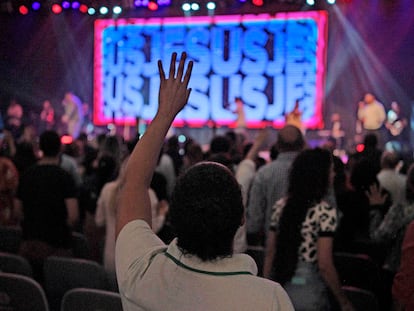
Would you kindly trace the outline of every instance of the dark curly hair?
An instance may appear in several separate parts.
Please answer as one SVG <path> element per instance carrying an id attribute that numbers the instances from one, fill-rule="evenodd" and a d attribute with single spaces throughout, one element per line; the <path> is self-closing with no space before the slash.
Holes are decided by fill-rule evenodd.
<path id="1" fill-rule="evenodd" d="M 298 250 L 302 240 L 301 229 L 307 213 L 308 209 L 321 201 L 326 193 L 329 185 L 329 181 L 332 162 L 332 155 L 328 150 L 319 148 L 303 150 L 293 162 L 289 177 L 289 181 L 287 201 L 280 218 L 278 236 L 276 246 L 276 254 L 273 266 L 273 278 L 280 283 L 283 284 L 291 279 L 295 271 L 298 260 Z"/>
<path id="2" fill-rule="evenodd" d="M 207 162 L 202 162 L 191 167 L 178 179 L 171 198 L 170 213 L 171 224 L 178 239 L 177 245 L 185 253 L 195 255 L 204 261 L 212 260 L 232 255 L 233 249 L 233 239 L 236 232 L 241 223 L 244 211 L 240 186 L 229 169 L 219 163 Z"/>

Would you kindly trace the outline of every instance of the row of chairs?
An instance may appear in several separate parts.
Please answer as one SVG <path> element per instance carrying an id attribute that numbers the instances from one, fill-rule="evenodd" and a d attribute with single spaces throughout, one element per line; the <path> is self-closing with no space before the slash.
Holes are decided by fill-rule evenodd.
<path id="1" fill-rule="evenodd" d="M 48 299 L 43 289 L 38 282 L 27 276 L 17 274 L 0 272 L 0 310 L 7 310 L 30 311 L 45 311 L 54 310 L 49 307 Z M 74 288 L 65 292 L 58 310 L 63 311 L 122 311 L 121 297 L 118 293 L 103 290 L 87 288 Z"/>
<path id="2" fill-rule="evenodd" d="M 64 295 L 70 290 L 76 288 L 87 288 L 114 292 L 114 288 L 109 280 L 106 272 L 103 266 L 94 261 L 86 259 L 52 256 L 46 259 L 44 265 L 43 281 L 42 288 L 46 294 L 47 300 L 51 310 L 59 310 Z M 0 269 L 4 274 L 9 273 L 33 280 L 33 273 L 30 263 L 22 256 L 15 254 L 0 252 Z M 0 307 L 1 305 L 1 295 L 0 293 Z M 26 285 L 33 287 L 33 285 Z"/>

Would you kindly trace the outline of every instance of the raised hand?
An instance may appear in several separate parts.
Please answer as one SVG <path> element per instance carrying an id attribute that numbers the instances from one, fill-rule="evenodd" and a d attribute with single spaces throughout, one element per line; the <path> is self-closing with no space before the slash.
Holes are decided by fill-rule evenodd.
<path id="1" fill-rule="evenodd" d="M 159 59 L 158 64 L 160 78 L 159 101 L 158 114 L 161 116 L 168 117 L 172 119 L 181 111 L 187 102 L 192 89 L 188 89 L 188 85 L 191 75 L 193 64 L 190 60 L 184 75 L 184 69 L 187 56 L 185 52 L 182 52 L 177 72 L 176 71 L 176 66 L 177 52 L 172 54 L 168 78 L 166 78 L 162 63 Z"/>

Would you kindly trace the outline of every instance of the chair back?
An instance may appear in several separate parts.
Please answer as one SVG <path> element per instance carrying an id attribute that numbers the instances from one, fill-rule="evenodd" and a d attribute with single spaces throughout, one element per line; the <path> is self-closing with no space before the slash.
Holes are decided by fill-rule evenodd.
<path id="1" fill-rule="evenodd" d="M 349 286 L 343 286 L 342 288 L 348 298 L 354 306 L 355 310 L 374 311 L 378 311 L 379 309 L 378 300 L 376 296 L 370 291 L 365 290 L 360 288 Z"/>
<path id="2" fill-rule="evenodd" d="M 18 227 L 17 227 L 0 226 L 0 251 L 4 252 L 17 254 L 19 251 L 20 245 L 22 242 L 22 230 Z"/>
<path id="3" fill-rule="evenodd" d="M 53 256 L 45 258 L 44 267 L 44 285 L 47 297 L 52 310 L 57 310 L 60 306 L 63 296 L 68 290 L 81 287 L 108 290 L 109 288 L 106 271 L 104 270 L 103 266 L 94 261 L 85 259 Z"/>
<path id="4" fill-rule="evenodd" d="M 34 311 L 49 311 L 48 302 L 44 290 L 36 281 L 29 277 L 17 274 L 7 273 L 0 272 L 0 310 Z"/>
<path id="5" fill-rule="evenodd" d="M 113 292 L 104 290 L 83 288 L 77 288 L 67 291 L 63 297 L 60 311 L 123 311 L 122 306 L 120 294 Z"/>
<path id="6" fill-rule="evenodd" d="M 33 273 L 32 268 L 28 260 L 20 255 L 2 252 L 0 252 L 0 271 L 8 273 L 13 273 L 27 276 L 29 277 L 33 277 Z"/>

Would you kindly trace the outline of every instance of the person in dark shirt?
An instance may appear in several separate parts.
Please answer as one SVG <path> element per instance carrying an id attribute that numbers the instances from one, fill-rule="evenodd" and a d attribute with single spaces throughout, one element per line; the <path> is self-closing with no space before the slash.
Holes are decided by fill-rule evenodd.
<path id="1" fill-rule="evenodd" d="M 78 210 L 77 193 L 75 183 L 71 175 L 59 166 L 59 156 L 61 144 L 59 135 L 54 131 L 45 131 L 40 137 L 40 147 L 44 156 L 33 166 L 27 169 L 20 181 L 17 194 L 17 203 L 16 207 L 22 217 L 23 242 L 21 246 L 20 253 L 32 263 L 36 279 L 41 279 L 43 260 L 47 257 L 53 255 L 71 255 L 71 229 L 78 220 Z"/>

